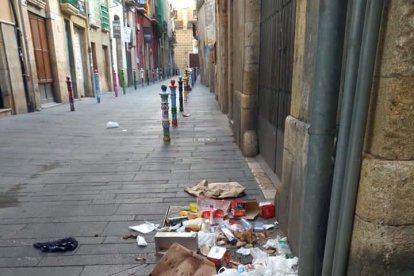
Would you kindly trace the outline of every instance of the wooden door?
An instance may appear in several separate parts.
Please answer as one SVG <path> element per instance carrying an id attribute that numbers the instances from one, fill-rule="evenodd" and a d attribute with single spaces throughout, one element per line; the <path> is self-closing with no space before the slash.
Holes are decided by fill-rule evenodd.
<path id="1" fill-rule="evenodd" d="M 54 97 L 53 86 L 53 76 L 51 66 L 50 58 L 47 35 L 45 19 L 39 16 L 29 13 L 29 17 L 32 36 L 33 45 L 34 49 L 36 66 L 38 78 L 38 82 L 41 95 L 41 99 L 42 103 L 51 102 L 55 101 Z"/>

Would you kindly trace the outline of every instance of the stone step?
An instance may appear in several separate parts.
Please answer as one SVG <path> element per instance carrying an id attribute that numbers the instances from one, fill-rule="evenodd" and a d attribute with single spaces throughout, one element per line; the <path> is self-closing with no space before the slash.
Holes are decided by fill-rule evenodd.
<path id="1" fill-rule="evenodd" d="M 3 108 L 5 109 L 0 109 L 0 118 L 6 117 L 7 116 L 11 116 L 12 114 L 12 109 L 8 108 Z"/>

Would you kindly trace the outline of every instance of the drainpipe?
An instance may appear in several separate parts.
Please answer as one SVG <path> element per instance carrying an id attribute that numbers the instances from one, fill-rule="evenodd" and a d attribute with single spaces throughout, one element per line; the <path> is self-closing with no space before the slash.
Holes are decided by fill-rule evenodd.
<path id="1" fill-rule="evenodd" d="M 330 203 L 329 215 L 324 255 L 322 275 L 332 275 L 332 268 L 339 212 L 346 162 L 348 148 L 349 132 L 353 111 L 353 104 L 357 77 L 363 26 L 366 4 L 366 0 L 354 0 L 352 6 L 349 33 L 347 40 L 347 50 L 344 83 L 339 128 L 338 140 L 337 141 L 334 173 Z"/>
<path id="2" fill-rule="evenodd" d="M 334 143 L 338 102 L 340 86 L 342 54 L 346 18 L 347 0 L 320 0 L 319 16 L 315 74 L 313 82 L 309 136 L 309 143 L 304 192 L 303 217 L 301 228 L 301 238 L 299 254 L 299 276 L 321 275 L 322 263 L 330 194 L 333 168 L 332 159 L 334 152 Z"/>
<path id="3" fill-rule="evenodd" d="M 13 16 L 15 19 L 15 24 L 16 40 L 18 48 L 18 53 L 20 65 L 22 73 L 22 78 L 25 97 L 28 110 L 28 112 L 34 112 L 35 110 L 33 100 L 29 92 L 28 82 L 28 78 L 26 70 L 26 65 L 24 60 L 24 56 L 22 42 L 22 32 L 19 25 L 19 19 L 17 15 L 16 9 L 14 1 L 11 0 L 10 3 L 12 8 Z M 14 112 L 16 112 L 16 105 L 15 108 Z"/>
<path id="4" fill-rule="evenodd" d="M 353 221 L 355 210 L 355 205 L 359 181 L 365 132 L 366 127 L 371 90 L 373 79 L 379 33 L 381 22 L 381 17 L 385 0 L 370 0 L 367 4 L 366 17 L 363 34 L 359 67 L 354 104 L 354 110 L 352 118 L 352 123 L 350 131 L 349 146 L 349 151 L 347 159 L 346 173 L 344 181 L 344 189 L 341 204 L 341 212 L 340 212 L 333 266 L 333 271 L 332 275 L 346 275 L 350 245 L 352 235 Z"/>
<path id="5" fill-rule="evenodd" d="M 90 2 L 85 2 L 85 14 L 87 14 L 86 30 L 86 38 L 88 49 L 88 54 L 89 64 L 90 74 L 91 88 L 91 92 L 89 96 L 95 96 L 95 87 L 94 74 L 94 70 L 92 52 L 92 48 L 90 36 L 90 31 L 91 29 L 90 22 L 89 3 Z M 109 9 L 108 12 L 109 14 Z"/>

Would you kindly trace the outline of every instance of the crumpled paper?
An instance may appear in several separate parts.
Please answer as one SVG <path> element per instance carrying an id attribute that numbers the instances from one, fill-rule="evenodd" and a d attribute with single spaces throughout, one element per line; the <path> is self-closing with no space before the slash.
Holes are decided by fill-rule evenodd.
<path id="1" fill-rule="evenodd" d="M 242 185 L 237 182 L 227 182 L 209 183 L 205 179 L 196 185 L 192 187 L 185 187 L 185 191 L 190 194 L 199 197 L 197 196 L 203 195 L 212 198 L 226 198 L 237 197 L 243 194 L 245 189 Z"/>

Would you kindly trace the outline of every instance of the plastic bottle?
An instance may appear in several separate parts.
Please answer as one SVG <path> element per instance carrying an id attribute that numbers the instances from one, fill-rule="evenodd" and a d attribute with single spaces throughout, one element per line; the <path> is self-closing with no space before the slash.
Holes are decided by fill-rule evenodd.
<path id="1" fill-rule="evenodd" d="M 292 254 L 292 252 L 286 238 L 280 238 L 282 239 L 278 239 L 277 244 L 277 250 L 279 254 L 283 255 L 288 258 L 290 258 Z"/>
<path id="2" fill-rule="evenodd" d="M 247 230 L 252 229 L 252 227 L 251 223 L 246 220 L 247 219 L 242 218 L 241 220 L 240 218 L 240 222 L 244 229 Z"/>

